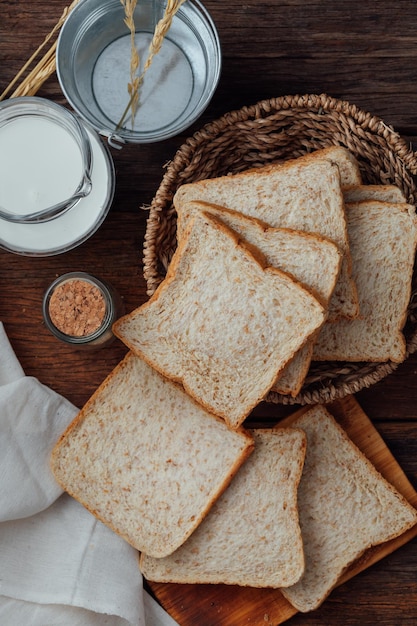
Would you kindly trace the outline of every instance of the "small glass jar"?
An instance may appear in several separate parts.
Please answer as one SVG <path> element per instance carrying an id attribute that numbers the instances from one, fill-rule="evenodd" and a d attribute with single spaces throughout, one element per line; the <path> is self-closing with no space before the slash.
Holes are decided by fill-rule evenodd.
<path id="1" fill-rule="evenodd" d="M 121 298 L 111 285 L 100 279 L 88 273 L 75 271 L 65 274 L 56 279 L 48 288 L 43 298 L 43 314 L 46 326 L 54 336 L 65 343 L 78 348 L 99 348 L 109 345 L 115 338 L 112 329 L 112 325 L 124 312 L 124 306 Z"/>

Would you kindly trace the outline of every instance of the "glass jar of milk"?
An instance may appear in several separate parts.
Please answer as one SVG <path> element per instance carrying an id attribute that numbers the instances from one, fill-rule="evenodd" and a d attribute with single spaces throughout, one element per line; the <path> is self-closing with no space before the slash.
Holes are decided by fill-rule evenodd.
<path id="1" fill-rule="evenodd" d="M 0 246 L 13 252 L 30 255 L 45 256 L 64 252 L 80 244 L 95 232 L 104 219 L 110 207 L 114 192 L 114 167 L 109 153 L 97 134 L 75 115 L 65 108 L 50 101 L 39 97 L 22 97 L 0 102 Z"/>

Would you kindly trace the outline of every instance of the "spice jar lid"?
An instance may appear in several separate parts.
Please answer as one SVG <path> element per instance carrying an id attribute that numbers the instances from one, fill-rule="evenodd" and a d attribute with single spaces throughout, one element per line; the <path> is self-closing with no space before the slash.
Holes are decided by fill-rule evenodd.
<path id="1" fill-rule="evenodd" d="M 121 298 L 110 284 L 86 272 L 70 272 L 59 277 L 48 287 L 43 300 L 43 314 L 46 325 L 53 335 L 65 343 L 80 347 L 101 347 L 113 341 L 115 337 L 112 332 L 112 326 L 115 321 L 123 312 L 123 304 Z"/>

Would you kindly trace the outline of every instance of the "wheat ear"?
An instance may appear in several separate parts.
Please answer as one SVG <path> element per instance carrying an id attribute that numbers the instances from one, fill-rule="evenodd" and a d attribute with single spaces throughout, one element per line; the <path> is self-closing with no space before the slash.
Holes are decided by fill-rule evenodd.
<path id="1" fill-rule="evenodd" d="M 11 95 L 10 97 L 27 96 L 36 94 L 39 89 L 46 80 L 52 75 L 56 68 L 56 59 L 55 55 L 57 43 L 56 40 L 36 65 Z M 37 58 L 43 49 L 51 40 L 61 27 L 71 10 L 78 4 L 79 0 L 74 0 L 70 5 L 65 8 L 61 16 L 56 24 L 40 45 L 22 67 L 0 96 L 0 101 L 3 100 Z"/>
<path id="2" fill-rule="evenodd" d="M 181 6 L 187 0 L 167 0 L 163 17 L 158 21 L 148 50 L 148 54 L 141 74 L 133 81 L 131 75 L 131 81 L 128 86 L 128 90 L 130 95 L 130 99 L 126 108 L 116 128 L 116 131 L 121 128 L 130 108 L 132 111 L 132 126 L 133 124 L 139 100 L 139 92 L 143 82 L 145 74 L 151 65 L 153 58 L 160 51 L 164 39 L 171 26 L 173 18 Z M 128 0 L 121 0 L 123 5 L 127 4 Z M 130 29 L 131 25 L 126 23 Z M 131 71 L 132 69 L 132 60 L 131 62 Z"/>

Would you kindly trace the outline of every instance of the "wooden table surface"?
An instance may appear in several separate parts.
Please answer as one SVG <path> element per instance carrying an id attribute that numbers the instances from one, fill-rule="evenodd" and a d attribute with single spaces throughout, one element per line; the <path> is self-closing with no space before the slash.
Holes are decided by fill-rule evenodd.
<path id="1" fill-rule="evenodd" d="M 284 2 L 255 0 L 206 0 L 205 4 L 216 24 L 222 45 L 223 65 L 220 83 L 212 102 L 197 123 L 181 135 L 161 143 L 126 147 L 112 153 L 116 169 L 116 194 L 109 216 L 97 233 L 81 246 L 65 254 L 44 258 L 24 257 L 0 250 L 0 318 L 27 375 L 34 376 L 80 407 L 127 351 L 119 341 L 97 353 L 79 352 L 63 345 L 53 338 L 43 324 L 41 307 L 44 290 L 56 276 L 68 271 L 79 270 L 89 271 L 111 282 L 123 297 L 127 312 L 146 301 L 146 286 L 142 274 L 142 247 L 146 224 L 146 210 L 159 184 L 166 164 L 186 137 L 205 123 L 227 112 L 266 98 L 292 94 L 323 93 L 346 100 L 380 117 L 409 141 L 417 143 L 417 1 L 325 0 L 288 0 Z M 417 541 L 413 540 L 390 556 L 336 590 L 320 609 L 309 615 L 297 615 L 288 622 L 295 626 L 326 625 L 417 625 Z M 356 399 L 371 419 L 413 485 L 417 489 L 417 358 L 415 354 L 385 380 L 357 394 Z M 65 4 L 62 0 L 0 1 L 0 93 L 59 19 Z M 36 94 L 66 105 L 54 74 Z M 273 423 L 283 412 L 278 406 L 265 404 L 257 408 L 255 417 Z"/>

